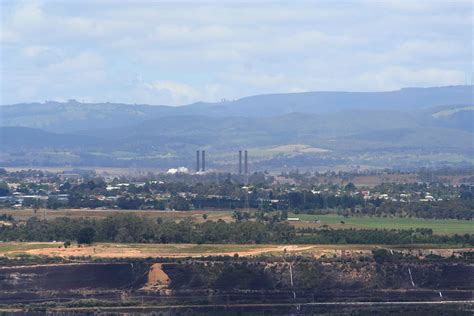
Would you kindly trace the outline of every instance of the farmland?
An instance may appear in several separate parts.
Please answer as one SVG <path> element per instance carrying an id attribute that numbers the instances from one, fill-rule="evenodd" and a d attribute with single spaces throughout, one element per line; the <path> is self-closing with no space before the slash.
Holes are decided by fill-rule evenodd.
<path id="1" fill-rule="evenodd" d="M 474 234 L 473 220 L 461 220 L 445 219 L 441 220 L 413 218 L 383 217 L 373 217 L 363 216 L 359 217 L 353 216 L 346 217 L 333 214 L 322 215 L 300 214 L 290 214 L 291 217 L 297 217 L 301 220 L 292 224 L 298 227 L 321 227 L 324 225 L 337 229 L 345 228 L 366 229 L 408 229 L 425 228 L 432 229 L 435 234 Z"/>
<path id="2" fill-rule="evenodd" d="M 12 209 L 0 209 L 0 214 L 12 215 L 15 219 L 24 221 L 32 217 L 51 219 L 63 217 L 74 218 L 86 218 L 101 219 L 110 216 L 120 214 L 133 214 L 142 217 L 153 219 L 161 218 L 166 219 L 181 220 L 186 218 L 193 219 L 197 221 L 204 221 L 203 215 L 206 214 L 208 220 L 216 220 L 221 219 L 225 221 L 232 221 L 232 211 L 228 210 L 212 210 L 208 211 L 204 210 L 188 211 L 170 211 L 138 210 L 126 210 L 104 209 L 60 209 L 56 210 L 44 209 L 40 209 L 36 211 L 29 209 L 22 209 L 18 210 Z"/>
<path id="3" fill-rule="evenodd" d="M 401 217 L 342 216 L 334 214 L 317 215 L 309 214 L 298 214 L 290 213 L 288 217 L 298 217 L 300 221 L 291 223 L 294 227 L 301 228 L 305 227 L 314 228 L 321 228 L 325 225 L 335 229 L 414 229 L 421 228 L 432 229 L 434 234 L 442 235 L 463 234 L 474 234 L 473 220 L 436 219 L 429 219 Z M 32 209 L 17 210 L 13 209 L 2 209 L 0 214 L 12 215 L 16 220 L 25 221 L 32 217 L 51 219 L 63 217 L 74 218 L 81 218 L 102 219 L 112 215 L 123 214 L 131 214 L 155 220 L 159 218 L 166 220 L 170 220 L 179 221 L 185 219 L 190 219 L 197 222 L 205 222 L 203 216 L 205 213 L 206 220 L 216 221 L 221 220 L 228 222 L 234 222 L 233 211 L 229 210 L 206 210 L 184 211 L 157 211 L 135 210 L 93 209 L 63 209 L 55 210 L 43 209 L 37 210 L 36 215 Z"/>

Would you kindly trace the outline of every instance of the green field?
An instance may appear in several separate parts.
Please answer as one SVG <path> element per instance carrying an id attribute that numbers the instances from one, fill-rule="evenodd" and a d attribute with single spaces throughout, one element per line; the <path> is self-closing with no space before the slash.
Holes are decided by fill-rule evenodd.
<path id="1" fill-rule="evenodd" d="M 430 219 L 412 218 L 382 217 L 345 217 L 333 214 L 323 215 L 297 214 L 289 214 L 289 217 L 297 217 L 301 220 L 294 225 L 304 225 L 309 221 L 312 226 L 314 221 L 320 220 L 320 224 L 314 224 L 314 226 L 319 226 L 326 225 L 335 228 L 377 229 L 404 229 L 431 228 L 435 234 L 474 234 L 474 226 L 472 220 L 455 220 L 451 219 L 441 220 Z M 342 220 L 344 224 L 341 223 Z"/>
<path id="2" fill-rule="evenodd" d="M 50 243 L 44 242 L 40 243 L 36 243 L 14 242 L 0 242 L 0 253 L 3 253 L 11 251 L 25 251 L 34 249 L 53 248 L 58 248 L 62 246 L 64 244 L 60 243 Z"/>
<path id="3" fill-rule="evenodd" d="M 257 249 L 264 249 L 270 246 L 266 244 L 257 245 L 253 244 L 158 244 L 160 252 L 165 253 L 175 253 L 179 252 L 188 253 L 211 253 L 234 252 L 249 251 Z M 119 244 L 122 245 L 126 245 L 126 247 L 130 247 L 143 250 L 153 250 L 157 248 L 157 244 L 147 244 L 129 243 L 127 244 Z M 101 243 L 101 244 L 113 246 L 117 246 L 117 244 Z"/>

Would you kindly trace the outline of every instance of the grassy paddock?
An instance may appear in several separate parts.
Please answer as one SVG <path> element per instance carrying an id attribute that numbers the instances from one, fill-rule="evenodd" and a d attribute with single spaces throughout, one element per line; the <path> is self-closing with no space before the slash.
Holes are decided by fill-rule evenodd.
<path id="1" fill-rule="evenodd" d="M 344 228 L 369 229 L 405 229 L 428 228 L 432 229 L 435 234 L 474 234 L 474 226 L 472 220 L 459 220 L 447 219 L 443 220 L 412 218 L 384 217 L 371 217 L 365 216 L 357 217 L 353 216 L 345 217 L 333 214 L 322 215 L 302 214 L 290 214 L 289 217 L 298 217 L 301 221 L 292 223 L 297 227 L 320 227 L 324 225 L 339 229 Z M 320 223 L 313 222 L 320 219 Z M 343 225 L 341 221 L 345 223 Z"/>
<path id="2" fill-rule="evenodd" d="M 58 248 L 64 245 L 63 244 L 63 243 L 58 242 L 54 243 L 50 242 L 39 242 L 35 243 L 31 242 L 0 242 L 0 254 L 2 254 L 10 252 L 19 252 L 37 249 L 52 248 Z"/>
<path id="3" fill-rule="evenodd" d="M 111 215 L 122 214 L 129 214 L 152 219 L 162 218 L 163 219 L 168 219 L 181 220 L 186 218 L 190 218 L 200 222 L 204 221 L 203 214 L 206 214 L 208 220 L 216 220 L 221 219 L 225 221 L 233 221 L 232 215 L 233 211 L 220 209 L 218 210 L 205 210 L 183 211 L 169 211 L 147 210 L 128 210 L 106 209 L 60 209 L 56 210 L 46 209 L 39 209 L 35 214 L 33 209 L 0 209 L 0 214 L 12 215 L 15 219 L 25 221 L 32 217 L 51 219 L 62 217 L 77 218 L 84 218 L 101 219 Z"/>
<path id="4" fill-rule="evenodd" d="M 451 235 L 454 234 L 474 234 L 474 226 L 472 220 L 458 220 L 448 219 L 442 220 L 413 218 L 353 216 L 345 217 L 334 214 L 321 215 L 303 214 L 289 214 L 290 217 L 296 217 L 300 218 L 300 222 L 290 222 L 296 227 L 312 227 L 316 228 L 327 225 L 335 229 L 355 228 L 356 229 L 404 229 L 431 228 L 435 234 Z M 207 214 L 207 220 L 211 220 L 216 221 L 221 219 L 227 222 L 234 221 L 231 210 L 206 210 L 184 211 L 156 211 L 134 210 L 120 210 L 112 209 L 104 210 L 78 209 L 38 210 L 36 214 L 30 209 L 0 209 L 0 214 L 7 214 L 12 215 L 15 219 L 24 221 L 33 216 L 40 218 L 54 219 L 60 217 L 101 219 L 113 215 L 126 213 L 148 218 L 155 221 L 158 218 L 176 220 L 181 220 L 187 218 L 193 219 L 198 222 L 204 222 L 203 214 Z M 320 223 L 313 222 L 320 219 Z"/>

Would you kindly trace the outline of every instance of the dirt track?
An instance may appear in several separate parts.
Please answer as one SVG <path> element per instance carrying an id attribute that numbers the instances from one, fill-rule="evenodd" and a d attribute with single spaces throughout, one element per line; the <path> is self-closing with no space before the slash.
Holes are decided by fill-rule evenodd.
<path id="1" fill-rule="evenodd" d="M 200 250 L 201 246 L 197 245 L 180 244 L 170 245 L 138 245 L 116 244 L 97 244 L 99 245 L 77 247 L 77 246 L 66 248 L 45 248 L 26 250 L 25 253 L 33 255 L 39 255 L 59 257 L 68 257 L 72 256 L 81 257 L 116 258 L 136 258 L 159 257 L 191 257 L 214 256 L 232 256 L 236 254 L 240 256 L 249 256 L 258 255 L 266 253 L 278 253 L 291 252 L 297 252 L 306 251 L 315 247 L 313 246 L 302 245 L 272 246 L 256 246 L 253 249 L 252 245 L 220 245 L 204 246 L 208 248 Z"/>
<path id="2" fill-rule="evenodd" d="M 85 257 L 108 258 L 132 258 L 165 257 L 175 258 L 213 256 L 255 256 L 264 254 L 280 256 L 284 254 L 295 254 L 319 258 L 323 257 L 349 257 L 370 256 L 373 249 L 380 248 L 386 248 L 417 256 L 425 256 L 431 254 L 439 255 L 444 257 L 457 256 L 466 251 L 472 251 L 472 248 L 442 248 L 431 246 L 406 247 L 367 245 L 249 245 L 227 244 L 129 244 L 101 243 L 85 246 L 74 245 L 67 248 L 63 247 L 62 243 L 4 243 L 4 249 L 0 249 L 0 255 L 14 256 L 20 254 L 39 255 L 53 257 Z"/>

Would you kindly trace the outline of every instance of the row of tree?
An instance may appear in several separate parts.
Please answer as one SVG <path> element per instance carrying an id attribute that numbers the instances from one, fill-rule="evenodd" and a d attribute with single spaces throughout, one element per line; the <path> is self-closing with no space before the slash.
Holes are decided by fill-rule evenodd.
<path id="1" fill-rule="evenodd" d="M 286 223 L 276 222 L 240 221 L 228 223 L 221 220 L 196 223 L 188 219 L 177 222 L 158 220 L 154 221 L 129 214 L 120 214 L 101 219 L 83 219 L 57 218 L 49 221 L 32 218 L 25 223 L 15 223 L 11 226 L 0 227 L 0 241 L 70 241 L 75 240 L 81 243 L 102 242 L 137 243 L 239 243 L 243 244 L 254 243 L 258 244 L 267 243 L 291 243 L 386 244 L 435 243 L 461 243 L 474 244 L 474 235 L 434 236 L 431 230 L 366 230 L 296 229 Z"/>

